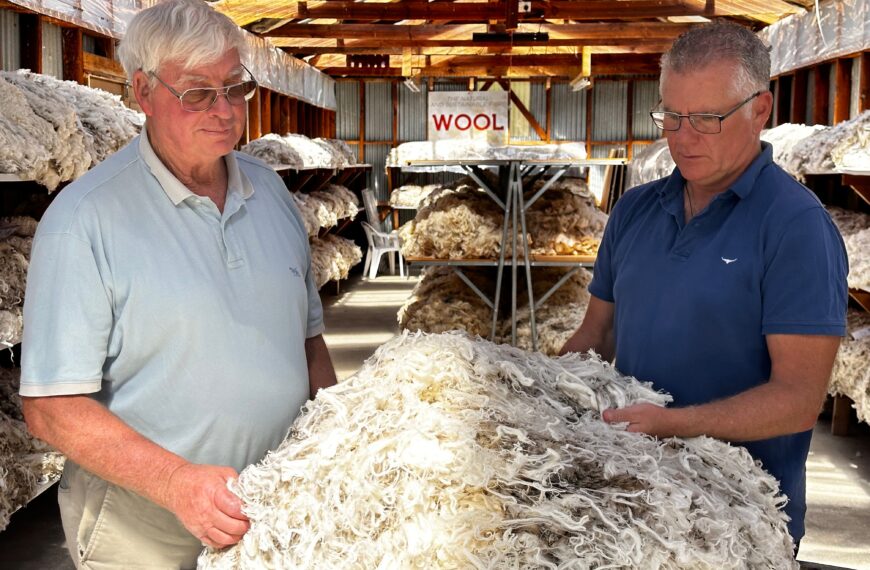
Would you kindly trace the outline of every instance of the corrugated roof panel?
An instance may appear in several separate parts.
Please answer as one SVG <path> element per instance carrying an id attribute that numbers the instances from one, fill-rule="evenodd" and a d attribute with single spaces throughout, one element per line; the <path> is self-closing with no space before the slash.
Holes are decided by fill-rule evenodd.
<path id="1" fill-rule="evenodd" d="M 434 82 L 432 92 L 451 91 L 468 91 L 468 82 L 466 81 L 458 82 L 460 81 L 448 81 L 438 80 Z"/>
<path id="2" fill-rule="evenodd" d="M 399 85 L 398 137 L 400 142 L 415 141 L 422 141 L 427 139 L 428 88 L 425 82 L 420 87 L 420 93 L 413 92 L 403 85 Z"/>
<path id="3" fill-rule="evenodd" d="M 661 131 L 655 125 L 651 119 L 649 113 L 659 101 L 659 84 L 658 80 L 634 80 L 633 98 L 632 139 L 638 139 L 653 140 L 661 137 Z"/>
<path id="4" fill-rule="evenodd" d="M 0 69 L 11 71 L 18 70 L 21 66 L 19 17 L 17 12 L 5 9 L 0 9 Z"/>
<path id="5" fill-rule="evenodd" d="M 365 86 L 365 141 L 392 141 L 392 120 L 393 114 L 391 86 L 391 82 L 375 81 L 366 81 Z"/>
<path id="6" fill-rule="evenodd" d="M 336 121 L 336 134 L 337 138 L 347 140 L 359 140 L 359 83 L 356 81 L 336 81 L 336 98 L 337 102 Z"/>
<path id="7" fill-rule="evenodd" d="M 594 81 L 593 88 L 592 141 L 616 141 L 627 140 L 627 105 L 628 83 L 625 79 L 618 81 Z"/>
<path id="8" fill-rule="evenodd" d="M 552 130 L 551 139 L 558 141 L 584 141 L 586 137 L 586 102 L 587 90 L 579 91 L 572 91 L 569 83 L 553 82 L 551 86 L 552 107 L 551 112 Z"/>

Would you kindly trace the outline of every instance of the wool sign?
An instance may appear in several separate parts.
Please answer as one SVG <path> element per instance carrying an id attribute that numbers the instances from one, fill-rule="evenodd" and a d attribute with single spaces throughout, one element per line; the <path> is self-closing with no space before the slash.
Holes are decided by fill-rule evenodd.
<path id="1" fill-rule="evenodd" d="M 508 143 L 508 93 L 503 92 L 431 92 L 428 96 L 428 140 L 458 139 L 462 140 L 475 139 L 483 140 L 493 145 L 503 145 Z"/>

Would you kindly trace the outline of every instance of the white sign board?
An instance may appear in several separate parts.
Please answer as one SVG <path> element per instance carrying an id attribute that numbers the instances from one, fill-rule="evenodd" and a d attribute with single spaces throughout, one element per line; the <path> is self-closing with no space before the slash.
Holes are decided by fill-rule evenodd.
<path id="1" fill-rule="evenodd" d="M 492 145 L 500 146 L 508 143 L 508 92 L 490 92 L 429 92 L 428 97 L 428 140 L 458 139 L 463 140 L 478 140 L 485 141 Z"/>

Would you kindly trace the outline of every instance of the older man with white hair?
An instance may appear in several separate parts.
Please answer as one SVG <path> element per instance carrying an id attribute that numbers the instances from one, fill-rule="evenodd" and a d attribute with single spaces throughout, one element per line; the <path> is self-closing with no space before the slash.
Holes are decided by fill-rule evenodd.
<path id="1" fill-rule="evenodd" d="M 306 230 L 280 178 L 265 163 L 232 151 L 244 129 L 247 101 L 255 94 L 257 83 L 242 63 L 247 44 L 239 28 L 199 0 L 171 0 L 138 13 L 120 47 L 121 59 L 147 120 L 143 134 L 61 192 L 41 221 L 34 243 L 26 296 L 21 392 L 29 430 L 68 456 L 58 497 L 68 546 L 79 568 L 193 568 L 203 544 L 218 547 L 236 543 L 249 527 L 238 498 L 227 489 L 227 481 L 280 443 L 301 407 L 318 389 L 335 383 L 335 376 L 323 338 L 322 308 L 311 272 Z"/>
<path id="2" fill-rule="evenodd" d="M 589 289 L 592 297 L 582 325 L 563 348 L 563 352 L 593 349 L 615 362 L 617 368 L 674 395 L 673 406 L 638 405 L 604 412 L 605 421 L 628 424 L 626 429 L 662 437 L 707 435 L 743 445 L 779 481 L 788 501 L 789 531 L 797 544 L 804 534 L 805 466 L 812 430 L 823 400 L 840 338 L 845 332 L 847 262 L 841 237 L 818 198 L 773 163 L 771 145 L 759 141 L 773 104 L 769 90 L 769 49 L 750 31 L 735 24 L 715 24 L 692 29 L 679 38 L 662 60 L 661 107 L 650 115 L 664 133 L 677 168 L 666 178 L 632 189 L 619 200 L 608 222 Z"/>

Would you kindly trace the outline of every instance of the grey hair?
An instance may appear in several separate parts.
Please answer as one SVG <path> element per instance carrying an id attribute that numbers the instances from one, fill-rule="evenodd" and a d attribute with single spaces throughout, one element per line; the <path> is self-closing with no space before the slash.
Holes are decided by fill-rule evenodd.
<path id="1" fill-rule="evenodd" d="M 770 79 L 770 48 L 750 30 L 740 25 L 728 22 L 716 22 L 711 24 L 693 28 L 679 36 L 668 51 L 661 57 L 662 83 L 664 82 L 666 73 L 670 71 L 681 74 L 700 70 L 712 64 L 723 62 L 735 64 L 737 69 L 731 85 L 735 95 L 741 97 L 746 97 L 757 91 L 765 91 L 769 89 Z"/>
<path id="2" fill-rule="evenodd" d="M 137 70 L 156 73 L 165 62 L 176 62 L 188 69 L 215 62 L 235 47 L 243 61 L 249 50 L 242 30 L 226 16 L 215 11 L 204 0 L 168 0 L 141 11 L 133 18 L 119 47 L 118 56 L 130 81 Z"/>

